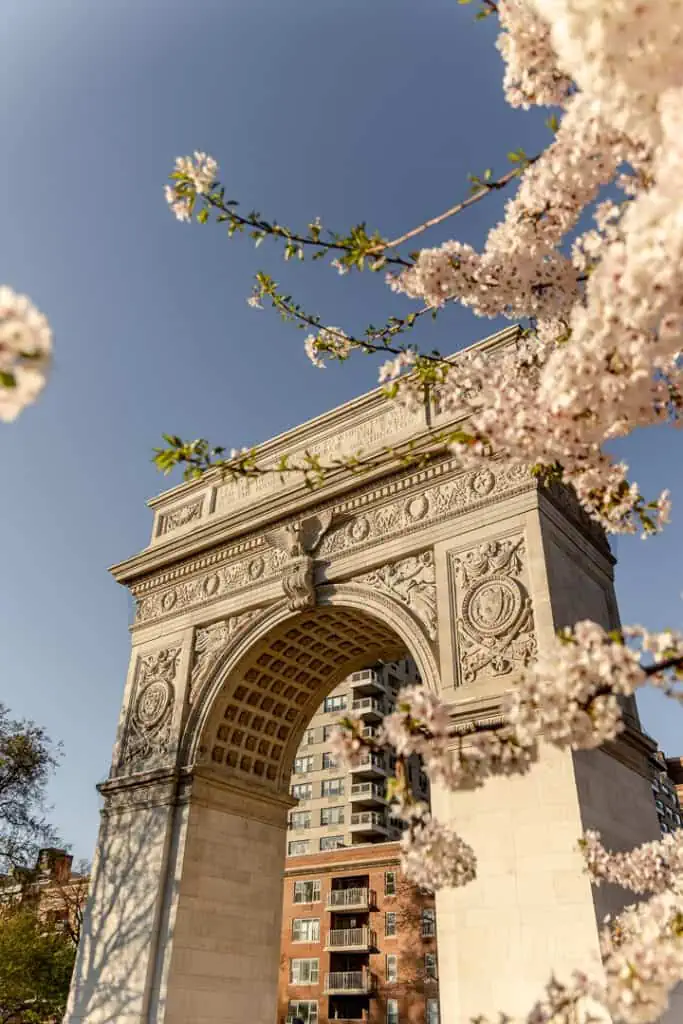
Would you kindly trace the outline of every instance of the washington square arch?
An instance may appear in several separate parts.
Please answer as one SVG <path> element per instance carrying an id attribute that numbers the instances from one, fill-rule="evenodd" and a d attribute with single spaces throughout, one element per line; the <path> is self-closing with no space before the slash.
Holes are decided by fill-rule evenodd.
<path id="1" fill-rule="evenodd" d="M 501 696 L 557 628 L 587 617 L 612 628 L 618 624 L 611 553 L 605 538 L 565 489 L 543 490 L 524 468 L 493 459 L 476 471 L 464 470 L 447 452 L 421 469 L 398 466 L 388 458 L 362 477 L 339 472 L 313 492 L 299 479 L 228 480 L 213 472 L 151 500 L 154 519 L 150 545 L 112 570 L 136 599 L 132 652 L 110 776 L 100 787 L 103 806 L 91 891 L 66 1017 L 67 1024 L 276 1024 L 282 879 L 292 760 L 311 716 L 326 694 L 344 677 L 378 659 L 412 656 L 425 686 L 434 689 L 452 708 L 454 735 L 471 724 L 500 721 Z M 630 706 L 625 733 L 606 749 L 576 754 L 546 751 L 528 776 L 493 780 L 473 793 L 432 789 L 433 811 L 476 849 L 479 874 L 474 884 L 436 894 L 442 1024 L 463 1024 L 479 1014 L 527 1012 L 553 971 L 597 963 L 600 921 L 620 905 L 618 892 L 589 886 L 575 842 L 584 828 L 599 827 L 607 845 L 623 849 L 659 835 L 645 763 L 653 747 Z M 263 462 L 309 450 L 325 455 L 362 448 L 368 453 L 426 437 L 426 412 L 399 406 L 375 390 L 262 445 Z M 517 343 L 511 328 L 479 344 L 493 360 L 501 347 Z"/>

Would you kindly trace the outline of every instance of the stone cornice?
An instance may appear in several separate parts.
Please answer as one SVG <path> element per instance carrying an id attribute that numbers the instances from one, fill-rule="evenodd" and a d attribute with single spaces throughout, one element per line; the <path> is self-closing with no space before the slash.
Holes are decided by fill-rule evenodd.
<path id="1" fill-rule="evenodd" d="M 137 555 L 114 566 L 110 570 L 119 582 L 128 583 L 175 561 L 260 528 L 276 519 L 284 519 L 294 505 L 299 513 L 310 505 L 334 498 L 358 486 L 359 478 L 341 469 L 330 475 L 328 481 L 313 494 L 299 478 L 292 484 L 277 484 L 275 476 L 252 481 L 225 481 L 217 471 L 207 473 L 199 480 L 180 485 L 152 499 L 149 504 L 156 512 L 155 535 L 150 546 Z M 259 460 L 275 465 L 283 453 L 303 455 L 306 450 L 335 454 L 341 449 L 373 451 L 379 463 L 376 468 L 363 474 L 362 480 L 371 482 L 395 472 L 395 458 L 381 451 L 388 445 L 400 448 L 409 442 L 417 451 L 428 446 L 434 432 L 459 421 L 463 417 L 435 415 L 433 427 L 428 426 L 421 411 L 413 413 L 394 403 L 388 402 L 381 389 L 377 389 L 258 446 Z M 512 343 L 519 335 L 518 327 L 511 327 L 469 348 L 493 351 Z"/>

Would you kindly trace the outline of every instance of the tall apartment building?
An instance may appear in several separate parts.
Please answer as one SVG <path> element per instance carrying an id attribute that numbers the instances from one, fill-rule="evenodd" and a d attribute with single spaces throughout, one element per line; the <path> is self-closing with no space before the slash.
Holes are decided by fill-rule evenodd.
<path id="1" fill-rule="evenodd" d="M 680 800 L 680 796 L 683 789 L 683 770 L 680 758 L 667 759 L 660 750 L 651 758 L 651 782 L 656 809 L 662 833 L 666 834 L 675 831 L 683 825 L 683 813 Z"/>
<path id="2" fill-rule="evenodd" d="M 368 669 L 354 673 L 337 686 L 318 708 L 297 752 L 292 773 L 291 793 L 299 802 L 290 814 L 287 852 L 290 857 L 317 853 L 348 846 L 389 841 L 397 838 L 401 831 L 401 822 L 390 815 L 385 796 L 386 777 L 394 770 L 389 753 L 367 752 L 357 767 L 344 771 L 338 766 L 330 750 L 329 739 L 331 732 L 343 716 L 352 713 L 362 718 L 367 736 L 374 735 L 383 716 L 392 710 L 400 688 L 420 681 L 414 663 L 407 659 L 400 662 L 379 663 Z M 409 782 L 420 799 L 429 800 L 429 783 L 416 758 L 409 764 Z"/>
<path id="3" fill-rule="evenodd" d="M 280 970 L 278 994 L 278 1024 L 291 1024 L 297 1016 L 307 1024 L 327 1024 L 336 1020 L 369 1024 L 439 1024 L 439 1001 L 434 896 L 420 891 L 400 874 L 398 842 L 380 844 L 354 845 L 347 849 L 288 859 L 285 870 Z"/>

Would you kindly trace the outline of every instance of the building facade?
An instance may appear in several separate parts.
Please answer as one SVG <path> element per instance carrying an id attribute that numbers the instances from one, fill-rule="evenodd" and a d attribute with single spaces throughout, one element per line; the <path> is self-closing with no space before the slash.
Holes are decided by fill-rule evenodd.
<path id="1" fill-rule="evenodd" d="M 86 871 L 73 871 L 73 857 L 62 848 L 45 848 L 40 850 L 33 868 L 14 868 L 8 875 L 0 876 L 0 914 L 3 907 L 15 907 L 19 904 L 33 908 L 40 919 L 55 930 L 63 932 L 77 945 L 80 938 L 83 917 L 89 889 L 89 877 Z"/>
<path id="2" fill-rule="evenodd" d="M 438 1024 L 439 1018 L 435 901 L 433 895 L 421 892 L 401 875 L 398 842 L 388 842 L 328 851 L 315 857 L 289 857 L 284 876 L 283 913 L 278 1001 L 278 1024 L 290 1024 L 297 1016 L 307 1024 L 325 1024 L 329 1021 L 362 1021 L 374 1024 Z"/>
<path id="3" fill-rule="evenodd" d="M 670 833 L 681 827 L 683 820 L 683 812 L 681 807 L 680 798 L 683 788 L 683 770 L 682 759 L 678 758 L 667 759 L 661 751 L 657 751 L 652 757 L 652 790 L 661 831 L 664 835 Z"/>
<path id="4" fill-rule="evenodd" d="M 330 749 L 330 735 L 344 716 L 353 715 L 362 718 L 364 733 L 371 738 L 376 734 L 383 717 L 393 709 L 397 695 L 402 687 L 420 681 L 414 662 L 408 659 L 386 663 L 378 662 L 373 667 L 353 673 L 332 690 L 317 709 L 304 735 L 293 764 L 291 794 L 298 802 L 288 818 L 287 857 L 312 855 L 349 846 L 394 840 L 400 835 L 402 823 L 390 814 L 385 791 L 386 777 L 394 772 L 389 753 L 367 752 L 358 765 L 348 769 L 339 767 Z M 416 796 L 429 802 L 429 782 L 415 757 L 408 766 L 409 782 Z"/>

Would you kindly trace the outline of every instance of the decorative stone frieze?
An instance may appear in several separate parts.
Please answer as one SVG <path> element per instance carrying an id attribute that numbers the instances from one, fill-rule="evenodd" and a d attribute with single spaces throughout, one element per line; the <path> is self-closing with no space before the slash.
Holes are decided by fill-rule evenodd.
<path id="1" fill-rule="evenodd" d="M 397 600 L 406 606 L 423 625 L 431 641 L 435 641 L 437 637 L 436 585 L 433 552 L 430 550 L 383 566 L 355 578 L 353 582 L 366 585 Z"/>
<path id="2" fill-rule="evenodd" d="M 313 550 L 317 559 L 328 561 L 336 556 L 360 550 L 396 534 L 407 536 L 431 524 L 536 486 L 524 467 L 496 462 L 477 471 L 457 472 L 456 460 L 445 460 L 427 469 L 395 478 L 389 482 L 360 489 L 353 497 L 301 519 L 285 523 L 280 530 L 266 532 L 192 560 L 131 587 L 137 601 L 136 624 L 144 624 L 192 607 L 205 605 L 235 591 L 249 588 L 283 574 L 283 587 L 292 608 L 303 608 L 314 602 L 312 566 L 308 560 Z M 288 538 L 298 523 L 309 523 L 304 528 L 307 551 L 297 557 L 287 549 L 294 542 Z"/>
<path id="3" fill-rule="evenodd" d="M 171 728 L 175 698 L 175 682 L 181 647 L 175 646 L 141 657 L 138 663 L 121 758 L 121 768 L 126 772 L 146 771 L 168 764 L 171 742 Z"/>
<path id="4" fill-rule="evenodd" d="M 461 683 L 474 683 L 482 675 L 502 676 L 512 672 L 515 667 L 526 666 L 537 650 L 531 599 L 522 578 L 524 569 L 524 541 L 519 538 L 487 541 L 467 551 L 452 556 L 450 566 L 455 579 L 457 618 L 456 625 Z"/>

